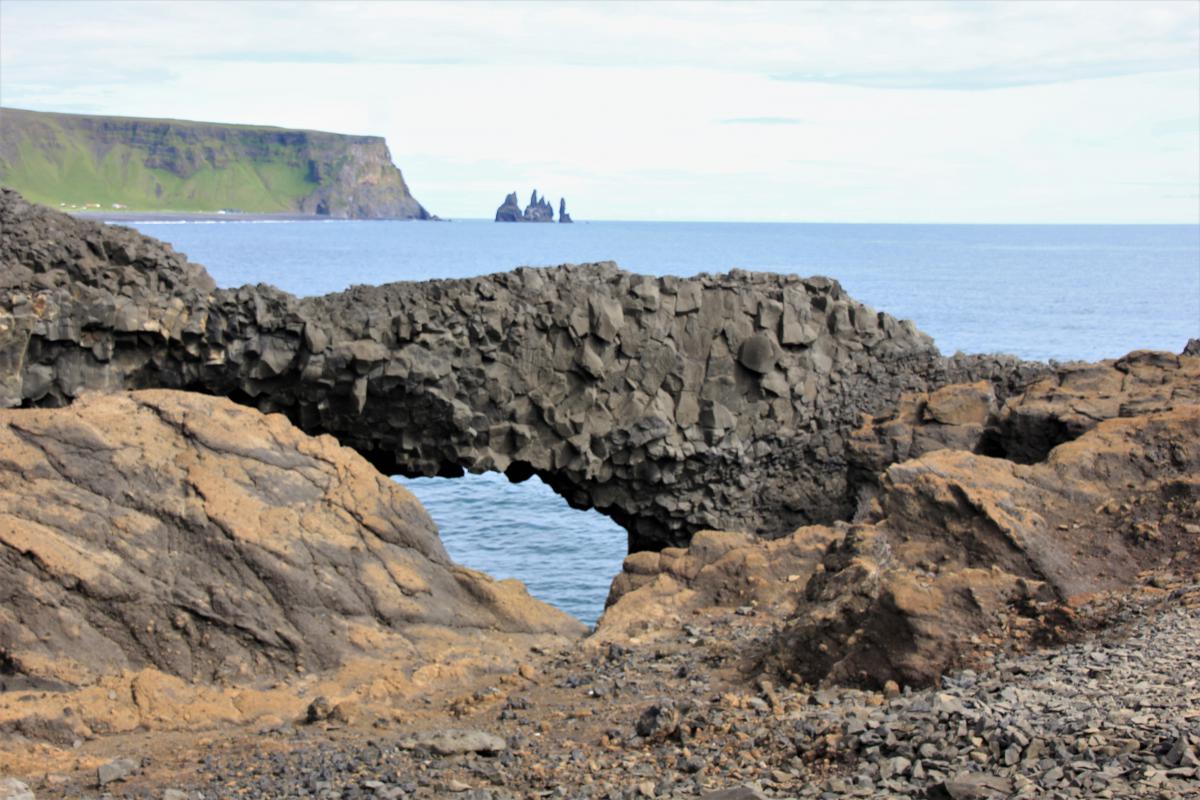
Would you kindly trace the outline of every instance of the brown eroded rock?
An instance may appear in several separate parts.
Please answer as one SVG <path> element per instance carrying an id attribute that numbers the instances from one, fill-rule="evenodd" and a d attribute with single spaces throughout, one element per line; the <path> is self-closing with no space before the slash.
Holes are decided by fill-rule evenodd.
<path id="1" fill-rule="evenodd" d="M 866 512 L 879 487 L 878 478 L 889 465 L 942 449 L 966 450 L 1024 463 L 1041 462 L 1055 446 L 1076 438 L 1107 418 L 1134 416 L 1200 402 L 1200 360 L 1186 352 L 1182 355 L 1138 350 L 1122 358 L 1094 363 L 1071 363 L 1057 366 L 1054 372 L 1000 403 L 992 383 L 952 384 L 933 391 L 904 394 L 895 412 L 869 418 L 848 437 L 847 457 L 853 482 L 860 487 L 859 514 Z"/>
<path id="2" fill-rule="evenodd" d="M 909 393 L 903 396 L 894 414 L 868 418 L 848 439 L 847 453 L 852 472 L 859 486 L 877 488 L 877 476 L 889 465 L 941 449 L 976 451 L 984 435 L 985 426 L 994 418 L 998 405 L 992 384 L 985 380 L 972 384 L 952 384 L 930 392 Z"/>
<path id="3" fill-rule="evenodd" d="M 780 539 L 765 541 L 747 533 L 704 531 L 695 534 L 689 548 L 667 548 L 659 552 L 646 551 L 630 554 L 612 584 L 605 612 L 592 641 L 599 642 L 673 634 L 689 611 L 714 607 L 752 606 L 779 616 L 787 616 L 815 566 L 819 563 L 828 544 L 840 536 L 839 527 L 805 526 Z"/>
<path id="4" fill-rule="evenodd" d="M 946 670 L 996 648 L 1060 637 L 1087 623 L 1075 610 L 1095 598 L 1119 597 L 1140 585 L 1147 570 L 1196 575 L 1200 558 L 1200 403 L 1196 402 L 1200 358 L 1157 353 L 1138 353 L 1099 365 L 1071 365 L 998 408 L 989 383 L 958 385 L 906 397 L 895 417 L 872 419 L 857 432 L 849 449 L 859 457 L 858 467 L 881 464 L 874 491 L 853 525 L 811 526 L 775 543 L 738 533 L 698 533 L 690 549 L 631 555 L 615 582 L 597 638 L 644 637 L 644 629 L 680 623 L 695 609 L 755 605 L 759 611 L 792 616 L 784 631 L 765 649 L 763 664 L 811 682 L 926 685 Z M 1041 463 L 1027 464 L 978 452 L 1008 420 L 1033 418 L 1035 407 L 1043 419 L 1069 419 L 1079 434 L 1057 444 Z M 1010 439 L 1013 452 L 1032 452 L 1042 445 Z M 1011 435 L 1044 427 L 1012 423 Z M 829 545 L 819 559 L 813 551 Z"/>
<path id="5" fill-rule="evenodd" d="M 258 702 L 249 696 L 222 697 L 205 686 L 244 685 L 267 678 L 285 681 L 301 673 L 342 674 L 364 685 L 386 679 L 399 689 L 458 674 L 466 663 L 495 666 L 527 652 L 530 643 L 562 642 L 585 631 L 579 621 L 531 598 L 517 581 L 497 581 L 450 561 L 427 514 L 409 493 L 328 436 L 309 438 L 280 415 L 264 415 L 227 400 L 170 391 L 145 391 L 111 396 L 87 395 L 65 410 L 0 410 L 0 681 L 10 688 L 74 689 L 78 698 L 107 694 L 122 711 L 105 715 L 105 724 L 119 729 L 144 717 L 168 725 L 172 713 L 201 702 L 197 717 L 236 719 Z M 0 722 L 11 717 L 15 703 L 0 703 Z"/>
<path id="6" fill-rule="evenodd" d="M 1060 366 L 1055 374 L 1041 379 L 1007 403 L 989 434 L 989 450 L 1017 461 L 1032 462 L 1041 460 L 1056 445 L 1075 438 L 1105 419 L 1135 416 L 1200 403 L 1200 357 L 1153 351 L 1136 351 L 1119 359 L 1091 364 L 1071 364 Z"/>
<path id="7" fill-rule="evenodd" d="M 772 657 L 808 681 L 881 685 L 888 680 L 922 686 L 976 652 L 1022 642 L 1040 626 L 1057 624 L 1079 600 L 1099 593 L 1131 591 L 1143 569 L 1196 571 L 1200 540 L 1186 530 L 1200 515 L 1200 405 L 1185 405 L 1170 411 L 1104 421 L 1079 438 L 1056 447 L 1044 464 L 1026 465 L 961 451 L 942 450 L 890 467 L 881 479 L 880 516 L 834 544 L 806 589 L 806 599 L 778 641 Z"/>

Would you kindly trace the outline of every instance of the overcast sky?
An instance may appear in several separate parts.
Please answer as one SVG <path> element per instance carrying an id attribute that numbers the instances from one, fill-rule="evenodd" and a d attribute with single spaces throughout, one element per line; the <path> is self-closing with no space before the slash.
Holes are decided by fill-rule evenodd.
<path id="1" fill-rule="evenodd" d="M 0 0 L 0 103 L 32 109 L 252 123 L 384 135 L 413 192 L 433 212 L 446 217 L 489 217 L 509 190 L 565 195 L 576 218 L 887 222 L 1200 222 L 1200 3 L 1190 0 L 1161 2 L 785 4 L 541 3 L 44 2 Z"/>

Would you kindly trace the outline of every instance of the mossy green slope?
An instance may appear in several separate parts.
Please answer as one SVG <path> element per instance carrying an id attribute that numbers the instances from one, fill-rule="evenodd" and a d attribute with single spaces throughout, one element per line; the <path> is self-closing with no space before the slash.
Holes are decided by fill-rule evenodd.
<path id="1" fill-rule="evenodd" d="M 0 184 L 18 190 L 31 200 L 55 207 L 97 205 L 108 210 L 117 204 L 134 210 L 198 212 L 233 208 L 244 212 L 313 214 L 345 218 L 428 218 L 428 214 L 411 195 L 382 138 L 257 126 L 51 113 L 0 108 Z"/>

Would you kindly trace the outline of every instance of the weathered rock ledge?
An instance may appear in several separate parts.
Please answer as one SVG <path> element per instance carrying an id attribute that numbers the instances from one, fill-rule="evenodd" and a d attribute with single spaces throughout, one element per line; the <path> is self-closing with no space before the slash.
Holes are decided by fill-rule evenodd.
<path id="1" fill-rule="evenodd" d="M 59 406 L 83 392 L 165 387 L 224 395 L 267 412 L 281 412 L 308 433 L 330 433 L 388 473 L 457 475 L 464 471 L 503 471 L 516 481 L 537 473 L 576 507 L 597 507 L 628 529 L 632 551 L 684 543 L 700 528 L 734 528 L 775 536 L 803 524 L 846 518 L 855 506 L 857 489 L 847 444 L 864 415 L 889 414 L 905 392 L 928 391 L 953 382 L 985 380 L 1001 399 L 1048 370 L 1010 357 L 941 357 L 930 340 L 911 325 L 854 302 L 834 280 L 740 272 L 683 279 L 626 274 L 610 263 L 530 269 L 472 279 L 357 287 L 331 296 L 299 299 L 268 286 L 216 289 L 205 271 L 161 243 L 125 229 L 73 219 L 0 192 L 0 406 Z"/>

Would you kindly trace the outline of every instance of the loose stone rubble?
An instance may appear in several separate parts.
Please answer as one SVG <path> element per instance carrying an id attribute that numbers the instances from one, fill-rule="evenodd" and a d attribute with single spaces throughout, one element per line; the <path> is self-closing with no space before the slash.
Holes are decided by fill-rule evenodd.
<path id="1" fill-rule="evenodd" d="M 614 645 L 545 655 L 532 680 L 516 674 L 459 697 L 434 697 L 430 708 L 406 707 L 363 726 L 282 724 L 255 734 L 240 734 L 183 753 L 163 751 L 111 796 L 156 799 L 168 787 L 190 798 L 466 798 L 500 800 L 534 797 L 597 799 L 692 798 L 741 787 L 739 796 L 781 798 L 1162 798 L 1200 797 L 1200 658 L 1200 585 L 1159 589 L 1149 585 L 1107 612 L 1113 624 L 1103 636 L 1018 655 L 997 654 L 978 669 L 948 674 L 939 686 L 921 690 L 891 685 L 880 692 L 834 687 L 824 689 L 746 678 L 744 653 L 771 639 L 771 621 L 751 615 L 694 614 L 685 629 L 648 647 Z M 465 736 L 492 742 L 484 752 L 435 744 Z M 99 797 L 99 790 L 79 785 L 40 796 Z"/>

